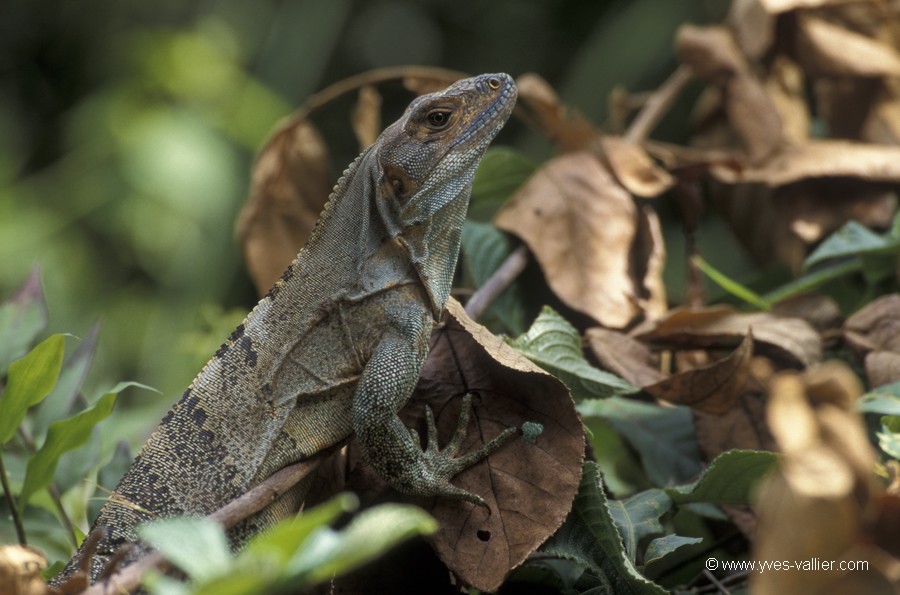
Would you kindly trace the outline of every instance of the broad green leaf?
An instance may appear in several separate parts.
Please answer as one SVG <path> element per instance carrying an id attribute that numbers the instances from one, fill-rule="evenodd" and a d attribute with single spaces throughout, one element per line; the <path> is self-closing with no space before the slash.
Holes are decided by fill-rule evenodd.
<path id="1" fill-rule="evenodd" d="M 645 551 L 643 563 L 645 567 L 650 564 L 658 561 L 681 547 L 701 543 L 704 539 L 697 537 L 687 537 L 674 534 L 670 534 L 656 538 L 649 543 Z"/>
<path id="2" fill-rule="evenodd" d="M 830 259 L 855 256 L 867 253 L 890 252 L 900 249 L 900 243 L 897 239 L 890 237 L 884 237 L 877 234 L 855 221 L 850 221 L 840 229 L 824 240 L 804 262 L 804 268 L 808 269 L 815 264 Z"/>
<path id="3" fill-rule="evenodd" d="M 12 363 L 9 368 L 8 383 L 5 390 L 0 396 L 0 410 L 3 414 L 0 418 L 0 445 L 5 444 L 15 433 L 24 418 L 28 408 L 38 403 L 49 394 L 55 385 L 60 371 L 64 352 L 64 335 L 54 334 L 43 341 L 24 357 Z"/>
<path id="4" fill-rule="evenodd" d="M 610 513 L 602 485 L 602 478 L 595 463 L 588 461 L 585 465 L 581 484 L 569 516 L 557 532 L 540 548 L 543 552 L 580 563 L 589 572 L 605 579 L 611 593 L 631 595 L 655 595 L 666 593 L 662 588 L 645 578 L 637 571 L 625 550 L 623 542 Z"/>
<path id="5" fill-rule="evenodd" d="M 477 170 L 472 187 L 472 193 L 468 215 L 471 220 L 486 222 L 490 220 L 500 207 L 534 171 L 536 167 L 532 161 L 519 152 L 506 147 L 497 147 L 488 149 Z"/>
<path id="6" fill-rule="evenodd" d="M 40 282 L 40 269 L 35 267 L 21 287 L 7 300 L 0 305 L 0 377 L 6 372 L 11 362 L 24 356 L 36 338 L 46 327 L 48 319 L 47 308 Z"/>
<path id="7" fill-rule="evenodd" d="M 90 437 L 94 427 L 112 412 L 118 393 L 130 386 L 149 388 L 143 385 L 131 382 L 118 384 L 112 391 L 105 394 L 90 408 L 68 419 L 54 422 L 50 425 L 45 442 L 29 461 L 20 498 L 20 507 L 24 508 L 31 496 L 37 491 L 47 486 L 53 479 L 60 458 L 63 453 L 73 450 L 85 444 Z"/>
<path id="8" fill-rule="evenodd" d="M 613 500 L 608 500 L 608 507 L 612 518 L 623 540 L 626 552 L 633 564 L 636 560 L 638 544 L 641 539 L 648 536 L 661 534 L 665 532 L 659 519 L 672 509 L 672 502 L 666 492 L 660 489 L 651 489 L 639 493 L 623 501 Z"/>
<path id="9" fill-rule="evenodd" d="M 193 580 L 201 583 L 226 573 L 233 567 L 233 561 L 224 529 L 216 522 L 203 517 L 176 517 L 151 522 L 139 526 L 137 530 L 140 537 L 188 575 Z"/>
<path id="10" fill-rule="evenodd" d="M 462 254 L 467 272 L 469 271 L 476 286 L 481 287 L 485 282 L 499 267 L 514 249 L 513 242 L 510 238 L 491 224 L 468 221 L 464 225 L 462 237 Z M 518 281 L 514 281 L 493 303 L 481 319 L 482 323 L 490 326 L 489 318 L 493 317 L 506 327 L 508 331 L 517 334 L 523 333 L 526 327 L 525 297 Z"/>
<path id="11" fill-rule="evenodd" d="M 766 451 L 732 450 L 718 455 L 704 472 L 700 479 L 690 485 L 668 488 L 664 491 L 678 504 L 697 503 L 736 504 L 749 504 L 752 489 L 757 482 L 776 467 L 778 458 L 776 454 Z"/>
<path id="12" fill-rule="evenodd" d="M 94 324 L 63 363 L 56 385 L 50 393 L 29 416 L 32 437 L 39 442 L 45 438 L 47 430 L 52 422 L 62 419 L 70 415 L 74 404 L 95 355 L 99 333 L 99 324 Z"/>
<path id="13" fill-rule="evenodd" d="M 337 532 L 324 528 L 312 534 L 306 545 L 288 563 L 287 572 L 293 576 L 304 577 L 305 582 L 314 583 L 322 582 L 334 576 L 346 573 L 379 556 L 395 545 L 417 535 L 426 535 L 437 532 L 438 523 L 422 509 L 412 505 L 384 504 L 359 513 L 343 530 Z"/>
<path id="14" fill-rule="evenodd" d="M 583 356 L 580 337 L 576 329 L 551 308 L 545 306 L 528 331 L 524 334 L 508 342 L 535 363 L 560 378 L 569 388 L 576 399 L 603 398 L 637 392 L 639 390 L 620 377 L 591 366 Z"/>
<path id="15" fill-rule="evenodd" d="M 886 454 L 895 459 L 900 460 L 900 416 L 889 415 L 881 418 L 882 428 L 882 432 L 876 433 L 880 447 Z"/>
<path id="16" fill-rule="evenodd" d="M 312 533 L 321 528 L 326 527 L 341 514 L 351 512 L 357 509 L 359 505 L 358 499 L 352 493 L 339 494 L 325 503 L 305 511 L 300 516 L 281 522 L 271 529 L 253 538 L 247 546 L 238 557 L 239 561 L 250 558 L 270 555 L 282 563 L 289 559 Z"/>
<path id="17" fill-rule="evenodd" d="M 900 381 L 875 388 L 864 395 L 857 401 L 857 409 L 864 413 L 875 413 L 885 415 L 900 415 Z"/>
<path id="18" fill-rule="evenodd" d="M 652 404 L 616 397 L 606 399 L 591 399 L 577 404 L 578 411 L 585 417 L 597 416 L 606 420 L 637 450 L 649 479 L 657 486 L 664 486 L 686 482 L 698 475 L 702 469 L 690 409 L 683 407 L 662 407 Z"/>

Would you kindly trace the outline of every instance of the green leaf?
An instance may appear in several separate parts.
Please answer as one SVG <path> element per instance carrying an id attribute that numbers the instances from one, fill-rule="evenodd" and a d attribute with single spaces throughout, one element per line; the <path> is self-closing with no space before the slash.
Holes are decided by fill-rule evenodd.
<path id="1" fill-rule="evenodd" d="M 5 390 L 0 396 L 0 410 L 3 414 L 0 418 L 0 446 L 10 440 L 23 420 L 28 408 L 38 403 L 49 394 L 55 385 L 60 371 L 64 352 L 64 335 L 54 334 L 47 338 L 24 357 L 12 363 L 9 368 L 8 383 Z"/>
<path id="2" fill-rule="evenodd" d="M 612 518 L 602 486 L 602 479 L 596 464 L 589 461 L 585 463 L 582 480 L 570 514 L 561 527 L 540 549 L 546 553 L 577 562 L 583 566 L 591 573 L 603 578 L 609 593 L 636 595 L 655 595 L 666 593 L 662 588 L 645 578 L 637 571 L 625 550 L 624 544 Z"/>
<path id="3" fill-rule="evenodd" d="M 336 532 L 325 527 L 311 535 L 307 543 L 288 563 L 288 573 L 294 576 L 303 577 L 305 582 L 316 583 L 326 581 L 337 575 L 346 573 L 379 556 L 395 545 L 417 535 L 426 535 L 437 532 L 438 523 L 422 509 L 412 505 L 384 504 L 359 513 L 343 530 Z"/>
<path id="4" fill-rule="evenodd" d="M 0 305 L 0 377 L 8 369 L 11 362 L 24 356 L 38 335 L 46 328 L 48 317 L 47 308 L 40 282 L 40 269 L 35 267 L 21 287 L 7 300 Z"/>
<path id="5" fill-rule="evenodd" d="M 567 385 L 576 399 L 599 398 L 635 393 L 638 389 L 616 375 L 600 370 L 590 365 L 583 356 L 580 337 L 576 329 L 550 307 L 545 306 L 528 331 L 524 334 L 508 342 L 536 364 L 557 376 Z"/>
<path id="6" fill-rule="evenodd" d="M 68 419 L 54 422 L 50 425 L 45 442 L 29 461 L 20 498 L 20 507 L 24 509 L 30 497 L 37 491 L 49 485 L 53 479 L 59 460 L 63 453 L 73 450 L 85 444 L 90 437 L 94 427 L 101 421 L 109 416 L 113 409 L 119 392 L 130 386 L 149 388 L 138 383 L 128 382 L 119 384 L 111 391 L 105 394 L 90 408 Z"/>
<path id="7" fill-rule="evenodd" d="M 140 525 L 137 530 L 140 537 L 188 575 L 193 580 L 201 583 L 227 573 L 233 565 L 232 557 L 224 529 L 216 522 L 203 517 L 177 517 L 164 519 Z"/>
<path id="8" fill-rule="evenodd" d="M 857 402 L 856 406 L 859 411 L 865 413 L 875 413 L 885 415 L 900 415 L 900 382 L 895 382 L 875 388 L 861 397 Z"/>
<path id="9" fill-rule="evenodd" d="M 471 275 L 476 287 L 481 287 L 513 251 L 515 242 L 491 224 L 466 221 L 463 229 L 462 240 L 462 255 L 466 269 Z M 525 297 L 519 280 L 515 281 L 500 294 L 480 320 L 489 327 L 491 317 L 495 318 L 511 332 L 518 334 L 522 333 L 526 327 Z"/>
<path id="10" fill-rule="evenodd" d="M 471 220 L 486 222 L 490 220 L 502 205 L 535 170 L 535 164 L 521 153 L 506 147 L 495 147 L 488 150 L 477 169 L 472 188 L 472 193 L 468 215 Z"/>
<path id="11" fill-rule="evenodd" d="M 687 537 L 674 534 L 670 534 L 656 538 L 649 543 L 645 551 L 644 558 L 644 566 L 657 562 L 677 549 L 684 546 L 701 543 L 704 539 L 697 537 Z"/>
<path id="12" fill-rule="evenodd" d="M 282 563 L 288 560 L 314 531 L 327 526 L 342 514 L 354 511 L 359 507 L 359 500 L 352 494 L 346 493 L 337 495 L 326 502 L 308 510 L 298 517 L 279 523 L 274 527 L 252 539 L 238 557 L 239 562 L 252 558 L 272 556 Z"/>
<path id="13" fill-rule="evenodd" d="M 585 417 L 597 416 L 606 420 L 637 450 L 648 477 L 654 485 L 663 486 L 685 482 L 697 476 L 702 469 L 690 409 L 683 407 L 661 407 L 657 405 L 616 397 L 606 399 L 592 399 L 577 404 L 578 411 Z"/>
<path id="14" fill-rule="evenodd" d="M 39 442 L 45 439 L 46 433 L 51 423 L 69 416 L 72 411 L 73 405 L 90 368 L 96 351 L 99 333 L 99 324 L 94 324 L 63 363 L 56 385 L 50 393 L 29 416 L 32 437 Z"/>
<path id="15" fill-rule="evenodd" d="M 900 241 L 889 236 L 883 237 L 877 234 L 855 221 L 850 221 L 840 229 L 824 240 L 804 262 L 804 269 L 808 269 L 812 266 L 820 262 L 831 259 L 883 252 L 891 252 L 900 249 Z"/>
<path id="16" fill-rule="evenodd" d="M 758 481 L 775 469 L 778 459 L 778 455 L 765 451 L 731 450 L 717 456 L 704 472 L 700 479 L 690 485 L 668 488 L 664 491 L 678 504 L 697 503 L 736 504 L 749 504 L 752 490 Z"/>
<path id="17" fill-rule="evenodd" d="M 660 518 L 672 509 L 672 501 L 664 490 L 658 489 L 651 489 L 639 493 L 623 501 L 609 500 L 608 507 L 612 518 L 623 540 L 626 552 L 633 564 L 636 560 L 638 544 L 642 538 L 665 533 Z"/>
<path id="18" fill-rule="evenodd" d="M 879 447 L 889 456 L 900 461 L 900 416 L 889 415 L 881 418 L 882 432 L 877 432 L 876 435 L 879 443 Z"/>

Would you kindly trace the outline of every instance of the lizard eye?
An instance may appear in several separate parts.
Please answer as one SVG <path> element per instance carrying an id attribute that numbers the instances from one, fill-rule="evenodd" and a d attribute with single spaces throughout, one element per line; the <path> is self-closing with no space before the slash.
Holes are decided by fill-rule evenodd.
<path id="1" fill-rule="evenodd" d="M 426 120 L 430 128 L 434 130 L 442 130 L 448 126 L 451 120 L 451 111 L 444 109 L 436 109 L 427 113 Z"/>

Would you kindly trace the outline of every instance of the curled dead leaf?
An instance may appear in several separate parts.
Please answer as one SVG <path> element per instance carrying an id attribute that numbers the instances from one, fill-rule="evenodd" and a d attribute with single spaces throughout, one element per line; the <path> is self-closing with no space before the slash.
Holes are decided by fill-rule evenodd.
<path id="1" fill-rule="evenodd" d="M 773 61 L 769 69 L 768 75 L 764 82 L 765 90 L 777 109 L 782 125 L 782 132 L 785 142 L 793 144 L 800 144 L 808 140 L 812 119 L 806 99 L 806 78 L 799 65 L 786 56 L 778 55 Z"/>
<path id="2" fill-rule="evenodd" d="M 775 19 L 773 14 L 765 9 L 760 0 L 734 0 L 731 4 L 727 18 L 727 22 L 732 31 L 737 44 L 745 55 L 754 60 L 761 58 L 771 45 L 775 37 Z"/>
<path id="3" fill-rule="evenodd" d="M 811 8 L 852 3 L 859 0 L 758 0 L 764 9 L 774 14 L 806 8 Z"/>
<path id="4" fill-rule="evenodd" d="M 674 178 L 665 170 L 655 164 L 643 147 L 639 144 L 618 136 L 603 135 L 600 139 L 600 145 L 611 170 L 621 185 L 632 194 L 646 198 L 652 198 L 658 196 L 669 189 L 674 185 Z"/>
<path id="5" fill-rule="evenodd" d="M 640 292 L 632 275 L 631 253 L 638 231 L 638 212 L 630 195 L 617 184 L 607 169 L 589 152 L 578 152 L 560 155 L 545 163 L 516 193 L 497 214 L 494 221 L 499 228 L 522 238 L 534 254 L 554 292 L 570 307 L 586 314 L 608 327 L 621 328 L 628 324 L 640 310 L 635 302 Z"/>
<path id="6" fill-rule="evenodd" d="M 587 330 L 585 336 L 587 344 L 603 369 L 607 370 L 623 378 L 633 385 L 640 387 L 650 385 L 662 380 L 667 376 L 660 370 L 659 357 L 655 354 L 643 343 L 623 333 L 600 327 L 595 327 Z"/>
<path id="7" fill-rule="evenodd" d="M 862 355 L 872 351 L 888 351 L 900 354 L 900 294 L 891 294 L 875 299 L 850 317 L 844 325 L 844 332 L 847 342 Z"/>
<path id="8" fill-rule="evenodd" d="M 237 236 L 243 247 L 244 259 L 258 292 L 262 295 L 272 286 L 303 247 L 330 193 L 332 183 L 327 149 L 324 141 L 315 127 L 305 119 L 293 119 L 283 122 L 260 152 L 253 167 L 249 197 L 238 218 L 236 229 Z"/>
<path id="9" fill-rule="evenodd" d="M 453 484 L 484 497 L 493 514 L 469 503 L 437 498 L 425 502 L 420 498 L 402 495 L 396 497 L 424 506 L 441 524 L 440 531 L 429 540 L 442 561 L 463 583 L 488 591 L 497 590 L 506 575 L 559 528 L 569 511 L 580 481 L 585 447 L 583 427 L 567 388 L 485 328 L 468 318 L 460 304 L 452 299 L 447 304 L 448 319 L 433 333 L 431 350 L 410 403 L 400 412 L 403 423 L 425 437 L 424 404 L 432 408 L 437 422 L 439 445 L 444 447 L 457 427 L 462 397 L 469 392 L 476 393 L 473 413 L 460 454 L 473 451 L 507 428 L 520 426 L 527 421 L 542 424 L 543 431 L 533 445 L 518 437 L 483 461 L 453 478 Z M 376 494 L 388 489 L 355 455 L 349 487 L 358 493 Z"/>
<path id="10" fill-rule="evenodd" d="M 517 109 L 530 124 L 562 150 L 573 151 L 584 149 L 599 138 L 599 134 L 590 121 L 577 111 L 564 105 L 548 82 L 535 73 L 527 73 L 520 76 L 516 81 L 518 89 L 518 102 Z"/>
<path id="11" fill-rule="evenodd" d="M 676 404 L 689 406 L 693 409 L 707 413 L 719 415 L 726 413 L 734 407 L 746 385 L 753 349 L 753 338 L 748 334 L 731 354 L 709 365 L 678 373 L 643 388 L 654 397 Z"/>
<path id="12" fill-rule="evenodd" d="M 782 317 L 769 313 L 740 313 L 728 306 L 713 306 L 699 309 L 676 309 L 637 334 L 637 338 L 654 343 L 680 349 L 702 347 L 720 347 L 733 345 L 744 338 L 748 333 L 752 333 L 754 341 L 764 348 L 774 348 L 776 353 L 806 366 L 819 362 L 822 356 L 821 342 L 818 333 L 806 322 L 800 319 Z"/>
<path id="13" fill-rule="evenodd" d="M 353 111 L 351 122 L 361 151 L 373 144 L 376 140 L 382 129 L 380 113 L 382 98 L 373 85 L 366 85 L 360 88 L 357 101 Z"/>
<path id="14" fill-rule="evenodd" d="M 900 54 L 892 47 L 878 40 L 856 32 L 829 21 L 811 12 L 800 12 L 798 18 L 800 57 L 807 71 L 814 75 L 872 77 L 893 77 L 900 76 Z"/>
<path id="15" fill-rule="evenodd" d="M 0 545 L 0 593 L 7 595 L 45 595 L 51 592 L 41 577 L 41 571 L 47 567 L 47 561 L 43 553 L 32 547 L 15 544 Z"/>
<path id="16" fill-rule="evenodd" d="M 752 162 L 758 162 L 774 152 L 782 143 L 782 124 L 778 110 L 738 47 L 730 31 L 723 26 L 705 26 L 683 25 L 678 30 L 676 44 L 679 59 L 697 75 L 720 88 L 722 104 L 729 124 L 741 140 Z"/>
<path id="17" fill-rule="evenodd" d="M 866 538 L 868 518 L 879 511 L 882 491 L 872 472 L 875 456 L 861 419 L 854 409 L 854 403 L 862 392 L 861 383 L 845 364 L 838 362 L 830 362 L 801 373 L 789 371 L 777 375 L 771 382 L 768 404 L 768 422 L 784 454 L 777 472 L 767 479 L 760 489 L 757 506 L 759 523 L 754 553 L 756 559 L 809 561 L 814 560 L 869 560 L 868 572 L 842 573 L 838 566 L 813 568 L 817 572 L 779 572 L 754 574 L 750 583 L 755 593 L 816 592 L 833 592 L 840 580 L 840 592 L 860 592 L 860 584 L 870 584 L 871 579 L 886 576 L 882 558 L 875 555 L 878 537 L 872 533 Z M 859 544 L 875 544 L 875 548 Z"/>
<path id="18" fill-rule="evenodd" d="M 809 178 L 825 178 L 846 177 L 861 178 L 869 181 L 900 182 L 900 147 L 866 144 L 840 140 L 813 140 L 797 146 L 785 147 L 763 163 L 741 169 L 737 169 L 724 164 L 713 164 L 710 169 L 715 178 L 726 183 L 757 183 L 772 187 L 782 186 Z"/>

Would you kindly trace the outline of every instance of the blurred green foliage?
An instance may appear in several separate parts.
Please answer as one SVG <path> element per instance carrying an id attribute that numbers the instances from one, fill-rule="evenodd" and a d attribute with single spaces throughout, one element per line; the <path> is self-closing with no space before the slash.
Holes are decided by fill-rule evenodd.
<path id="1" fill-rule="evenodd" d="M 75 0 L 11 0 L 0 5 L 0 295 L 9 295 L 36 262 L 40 264 L 53 328 L 84 334 L 98 318 L 102 323 L 97 357 L 87 385 L 92 390 L 125 377 L 157 387 L 164 395 L 137 394 L 124 407 L 147 407 L 143 421 L 148 431 L 255 300 L 232 233 L 234 218 L 246 194 L 252 157 L 276 122 L 318 88 L 368 68 L 408 63 L 432 64 L 470 72 L 538 72 L 597 123 L 605 121 L 606 97 L 616 84 L 639 90 L 653 87 L 672 70 L 672 33 L 683 20 L 707 21 L 719 18 L 728 4 L 711 0 L 500 1 L 259 1 L 215 0 L 204 3 Z M 337 172 L 356 154 L 346 111 L 340 104 L 316 119 L 331 146 Z M 540 159 L 550 148 L 518 124 L 501 139 Z M 386 118 L 402 110 L 410 97 L 387 89 Z M 662 128 L 669 135 L 684 129 L 677 111 Z M 137 431 L 128 437 L 137 445 L 144 437 Z"/>

